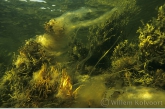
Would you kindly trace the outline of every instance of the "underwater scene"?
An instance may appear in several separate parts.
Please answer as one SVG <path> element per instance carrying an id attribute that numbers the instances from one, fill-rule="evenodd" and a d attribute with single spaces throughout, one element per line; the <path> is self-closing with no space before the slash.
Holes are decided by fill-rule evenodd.
<path id="1" fill-rule="evenodd" d="M 0 5 L 0 80 L 0 107 L 3 108 L 53 108 L 109 108 L 113 107 L 122 108 L 130 107 L 135 108 L 153 108 L 165 107 L 165 0 L 1 0 Z"/>

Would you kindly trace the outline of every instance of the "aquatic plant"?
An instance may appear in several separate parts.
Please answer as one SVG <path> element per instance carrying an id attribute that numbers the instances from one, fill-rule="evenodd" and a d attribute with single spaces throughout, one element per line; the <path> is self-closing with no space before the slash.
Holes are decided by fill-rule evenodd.
<path id="1" fill-rule="evenodd" d="M 153 85 L 157 87 L 161 87 L 161 88 L 165 89 L 165 74 L 164 70 L 160 69 L 157 69 L 155 73 L 154 71 L 154 77 L 153 78 L 154 82 L 153 80 Z"/>
<path id="2" fill-rule="evenodd" d="M 59 21 L 55 19 L 51 19 L 49 22 L 45 23 L 45 28 L 46 32 L 47 32 L 55 36 L 56 37 L 55 40 L 57 40 L 61 37 L 63 37 L 64 31 L 64 24 L 62 22 L 64 21 Z"/>
<path id="3" fill-rule="evenodd" d="M 162 75 L 161 74 L 160 72 L 163 72 L 165 69 L 164 70 L 165 62 L 164 58 L 165 44 L 165 31 L 164 33 L 165 27 L 165 4 L 158 8 L 158 14 L 157 18 L 154 18 L 149 22 L 145 24 L 143 24 L 143 28 L 139 28 L 137 32 L 140 33 L 139 38 L 139 48 L 141 53 L 140 58 L 143 63 L 144 61 L 144 67 L 145 73 L 148 73 L 151 77 L 152 75 L 152 83 L 156 84 L 155 83 L 155 81 L 159 80 L 154 77 L 159 75 L 156 74 Z M 164 88 L 164 85 L 161 85 L 161 88 Z M 159 77 L 158 78 L 161 80 L 161 78 Z"/>
<path id="4" fill-rule="evenodd" d="M 1 80 L 0 89 L 1 87 L 1 94 L 3 93 L 1 101 L 3 105 L 0 107 L 5 107 L 5 102 L 7 107 L 43 107 L 47 105 L 47 104 L 51 105 L 51 103 L 54 107 L 58 107 L 60 106 L 62 102 L 66 102 L 69 98 L 73 100 L 76 95 L 78 89 L 77 87 L 74 91 L 72 88 L 72 83 L 70 77 L 65 70 L 62 69 L 56 62 L 56 55 L 55 55 L 50 52 L 43 46 L 39 43 L 32 39 L 26 41 L 25 45 L 23 46 L 19 49 L 19 53 L 13 61 L 13 68 L 5 72 L 5 74 Z M 47 101 L 52 101 L 48 104 Z M 71 102 L 68 103 L 71 104 Z"/>
<path id="5" fill-rule="evenodd" d="M 138 59 L 138 52 L 137 48 L 136 43 L 131 43 L 127 41 L 129 40 L 123 40 L 125 41 L 121 42 L 115 47 L 111 57 L 110 56 L 111 62 L 111 67 L 110 65 L 111 70 L 109 71 L 111 71 L 113 75 L 112 77 L 109 77 L 112 81 L 116 81 L 115 78 L 119 78 L 117 79 L 123 82 L 121 83 L 122 82 L 118 82 L 120 83 L 120 87 L 125 86 L 132 86 L 133 84 L 132 85 L 134 73 L 138 73 L 137 72 L 140 68 L 140 63 Z M 111 85 L 109 86 L 111 87 L 115 85 L 113 84 Z M 117 83 L 116 86 L 118 83 L 117 81 Z"/>
<path id="6" fill-rule="evenodd" d="M 158 16 L 157 18 L 153 18 L 150 22 L 151 23 L 147 23 L 143 28 L 139 28 L 137 32 L 141 34 L 139 36 L 139 40 L 140 42 L 139 47 L 141 51 L 142 55 L 143 56 L 147 59 L 150 59 L 152 57 L 157 57 L 163 55 L 164 51 L 165 51 L 165 47 L 164 43 L 165 39 L 165 32 L 164 34 L 165 27 L 164 29 L 165 21 L 165 17 L 164 13 L 165 7 L 164 5 L 162 6 L 160 6 L 158 12 Z"/>
<path id="7" fill-rule="evenodd" d="M 136 44 L 130 43 L 128 43 L 128 40 L 126 40 L 124 41 L 119 43 L 114 49 L 113 54 L 111 58 L 112 63 L 111 65 L 113 70 L 111 71 L 116 72 L 126 69 L 128 69 L 132 68 L 138 64 L 137 61 L 138 63 L 137 58 L 138 60 L 138 55 L 137 55 L 138 53 Z"/>
<path id="8" fill-rule="evenodd" d="M 71 78 L 70 77 L 65 70 L 62 70 L 62 75 L 60 80 L 60 84 L 58 90 L 58 92 L 56 96 L 57 97 L 64 99 L 74 99 L 72 98 L 76 97 L 77 89 L 78 91 L 79 87 L 74 91 L 73 92 Z"/>
<path id="9" fill-rule="evenodd" d="M 88 42 L 86 48 L 88 51 L 86 58 L 79 63 L 80 69 L 82 69 L 85 63 L 87 67 L 88 66 L 94 66 L 91 70 L 89 74 L 93 74 L 92 73 L 97 67 L 101 69 L 105 69 L 109 67 L 110 63 L 109 57 L 112 53 L 112 51 L 115 46 L 119 41 L 120 39 L 125 37 L 123 32 L 124 30 L 124 26 L 126 26 L 131 16 L 134 12 L 138 11 L 138 7 L 133 3 L 132 2 L 132 6 L 126 10 L 127 9 L 123 9 L 119 8 L 117 4 L 114 4 L 112 2 L 111 6 L 113 4 L 114 8 L 110 9 L 115 11 L 114 12 L 112 11 L 109 12 L 113 12 L 111 17 L 110 15 L 109 17 L 106 21 L 106 22 L 96 24 L 98 25 L 89 26 L 89 34 L 87 38 Z M 127 5 L 131 2 L 126 2 L 128 3 L 123 3 L 122 5 L 127 7 Z M 95 71 L 95 74 L 99 74 L 102 72 L 99 72 Z M 111 5 L 109 4 L 107 3 L 107 5 Z M 115 8 L 116 10 L 113 9 Z M 102 65 L 99 64 L 101 63 Z M 99 17 L 98 19 L 100 19 Z M 76 48 L 78 48 L 77 46 Z"/>
<path id="10" fill-rule="evenodd" d="M 161 15 L 161 17 L 155 18 L 153 18 L 150 22 L 145 25 L 143 24 L 144 28 L 139 28 L 138 31 L 140 33 L 139 38 L 139 45 L 137 48 L 136 43 L 130 43 L 126 40 L 122 42 L 119 43 L 115 48 L 113 52 L 113 54 L 111 58 L 112 62 L 111 67 L 111 71 L 113 75 L 111 78 L 111 80 L 115 81 L 115 78 L 119 78 L 122 82 L 123 81 L 121 86 L 128 86 L 132 85 L 139 86 L 139 85 L 157 87 L 164 89 L 164 84 L 163 80 L 164 76 L 163 77 L 164 67 L 164 53 L 163 55 L 164 49 L 164 23 L 163 10 L 165 6 L 165 5 L 159 7 L 158 14 L 159 12 L 158 16 Z M 159 80 L 162 81 L 162 85 L 158 85 L 159 81 Z M 162 77 L 159 76 L 162 75 Z M 110 85 L 113 86 L 113 85 L 114 84 Z"/>

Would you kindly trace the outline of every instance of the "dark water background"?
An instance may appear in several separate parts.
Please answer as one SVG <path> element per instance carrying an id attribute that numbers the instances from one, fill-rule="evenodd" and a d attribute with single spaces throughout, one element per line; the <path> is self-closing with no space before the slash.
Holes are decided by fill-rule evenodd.
<path id="1" fill-rule="evenodd" d="M 15 0 L 1 0 L 0 5 L 0 68 L 1 68 L 0 72 L 4 72 L 5 71 L 7 67 L 6 66 L 10 65 L 12 61 L 13 52 L 17 52 L 20 46 L 24 45 L 24 41 L 28 39 L 44 33 L 44 23 L 49 21 L 52 17 L 53 18 L 57 17 L 68 11 L 76 10 L 77 9 L 81 7 L 85 7 L 86 6 L 85 2 L 88 0 L 48 0 L 42 1 L 44 0 L 38 0 L 41 2 L 36 2 L 28 0 L 23 1 Z M 136 29 L 137 31 L 138 27 L 142 25 L 141 20 L 145 23 L 151 19 L 157 16 L 157 8 L 165 3 L 165 1 L 163 0 L 137 0 L 137 4 L 140 8 L 141 9 L 139 13 L 137 16 L 133 16 L 132 19 L 126 28 L 127 38 L 131 39 L 135 39 L 138 38 L 138 34 L 136 34 Z"/>

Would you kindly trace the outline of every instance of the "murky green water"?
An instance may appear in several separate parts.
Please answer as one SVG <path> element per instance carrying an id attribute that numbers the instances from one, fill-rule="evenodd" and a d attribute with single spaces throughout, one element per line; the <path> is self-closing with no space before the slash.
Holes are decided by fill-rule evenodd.
<path id="1" fill-rule="evenodd" d="M 165 9 L 160 7 L 165 3 L 164 0 L 98 0 L 1 0 L 0 5 L 0 71 L 1 82 L 0 87 L 0 93 L 1 97 L 0 104 L 1 107 L 165 107 L 165 91 L 165 83 L 164 79 L 165 67 L 165 58 L 163 53 L 165 52 L 164 37 L 165 23 L 164 25 Z M 160 96 L 154 93 L 158 91 L 161 96 L 159 100 L 154 99 Z M 124 106 L 123 102 L 130 103 Z M 140 94 L 142 89 L 145 94 Z M 146 103 L 143 99 L 150 101 Z M 120 101 L 114 101 L 118 98 Z M 137 99 L 133 96 L 137 96 Z"/>

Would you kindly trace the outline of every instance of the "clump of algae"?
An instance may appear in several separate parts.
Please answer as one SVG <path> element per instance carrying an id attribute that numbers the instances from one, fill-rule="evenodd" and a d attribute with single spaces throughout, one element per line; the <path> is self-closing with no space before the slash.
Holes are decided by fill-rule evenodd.
<path id="1" fill-rule="evenodd" d="M 56 61 L 55 56 L 50 53 L 39 43 L 32 39 L 26 41 L 25 45 L 19 49 L 19 53 L 15 60 L 13 62 L 13 68 L 5 73 L 4 77 L 1 80 L 1 93 L 3 93 L 3 95 L 1 95 L 2 101 L 1 101 L 3 105 L 0 107 L 47 107 L 47 105 L 55 107 L 60 107 L 62 103 L 67 104 L 66 100 L 70 99 L 74 99 L 76 95 L 76 89 L 75 92 L 72 88 L 72 82 L 69 75 L 67 73 L 60 65 L 56 64 L 55 59 Z M 52 102 L 47 102 L 50 101 Z M 69 105 L 70 101 L 68 104 Z"/>
<path id="2" fill-rule="evenodd" d="M 164 83 L 163 78 L 165 77 L 159 75 L 163 75 L 165 69 L 164 68 L 165 64 L 164 63 L 164 49 L 165 47 L 164 42 L 165 36 L 164 32 L 165 14 L 164 15 L 165 9 L 165 5 L 159 7 L 158 12 L 158 16 L 157 18 L 153 18 L 149 23 L 143 24 L 144 27 L 139 28 L 136 32 L 140 33 L 139 38 L 139 43 L 137 47 L 136 45 L 138 44 L 134 43 L 130 43 L 126 40 L 122 42 L 119 43 L 115 48 L 113 52 L 113 54 L 111 58 L 112 61 L 111 66 L 111 71 L 115 76 L 109 77 L 115 81 L 114 79 L 117 78 L 121 80 L 122 82 L 122 86 L 138 86 L 140 85 L 145 86 L 156 87 L 164 89 L 165 84 Z M 162 81 L 161 85 L 159 85 L 161 80 Z M 115 84 L 111 84 L 112 87 Z"/>
<path id="3" fill-rule="evenodd" d="M 157 18 L 153 18 L 151 22 L 152 23 L 147 23 L 143 28 L 139 28 L 137 32 L 140 33 L 139 40 L 140 42 L 139 47 L 141 51 L 142 55 L 143 56 L 148 59 L 148 58 L 160 56 L 164 54 L 164 51 L 165 47 L 164 43 L 165 37 L 164 39 L 165 33 L 164 34 L 165 26 L 164 28 L 165 22 L 165 6 L 163 5 L 164 6 L 160 6 L 158 10 L 158 16 Z"/>
<path id="4" fill-rule="evenodd" d="M 135 54 L 136 54 L 136 50 L 137 46 L 135 44 L 127 42 L 129 41 L 127 40 L 123 41 L 125 42 L 120 42 L 115 48 L 113 52 L 113 56 L 111 57 L 113 69 L 113 72 L 122 71 L 120 70 L 129 69 L 133 67 L 133 66 L 137 64 L 136 59 L 137 61 L 137 58 Z"/>
<path id="5" fill-rule="evenodd" d="M 106 84 L 110 89 L 106 91 L 105 100 L 109 101 L 109 105 L 103 105 L 106 107 L 161 107 L 165 106 L 161 103 L 164 102 L 164 91 L 165 87 L 164 76 L 165 69 L 164 58 L 164 31 L 165 5 L 159 7 L 158 12 L 158 17 L 153 19 L 148 23 L 142 25 L 144 26 L 138 29 L 138 33 L 140 33 L 139 38 L 139 44 L 135 43 L 130 43 L 129 44 L 127 40 L 121 41 L 114 49 L 111 59 L 111 67 L 109 76 L 106 80 L 107 82 Z M 137 105 L 135 101 L 139 102 L 140 101 L 145 101 L 149 103 L 150 103 L 156 99 L 154 98 L 158 98 L 159 104 L 153 105 L 146 105 L 148 104 L 141 105 Z M 123 103 L 119 101 L 131 101 L 126 106 L 122 104 Z"/>
<path id="6" fill-rule="evenodd" d="M 119 43 L 114 49 L 111 59 L 111 70 L 112 74 L 115 74 L 109 78 L 112 79 L 108 82 L 113 81 L 115 81 L 115 84 L 111 84 L 110 87 L 115 87 L 119 85 L 117 85 L 119 82 L 120 86 L 118 87 L 124 86 L 129 86 L 133 85 L 132 83 L 134 74 L 133 75 L 133 71 L 135 74 L 140 68 L 139 63 L 140 65 L 140 61 L 138 61 L 138 53 L 136 44 L 128 42 L 128 40 L 124 40 L 124 41 Z M 115 78 L 118 78 L 119 80 L 120 81 L 116 81 Z"/>
<path id="7" fill-rule="evenodd" d="M 159 74 L 160 75 L 162 75 L 162 71 L 163 73 L 165 69 L 164 70 L 165 62 L 164 58 L 165 44 L 165 32 L 164 34 L 165 26 L 164 28 L 165 22 L 165 4 L 158 8 L 158 14 L 157 18 L 153 18 L 150 23 L 148 23 L 142 28 L 138 28 L 140 29 L 136 32 L 140 33 L 139 38 L 140 43 L 139 44 L 139 49 L 141 54 L 140 55 L 141 61 L 144 62 L 144 68 L 145 72 L 148 72 L 151 77 L 152 75 L 152 83 L 155 83 L 158 79 L 154 78 Z M 164 89 L 165 84 L 160 86 L 160 87 Z M 158 78 L 160 78 L 159 76 Z"/>

